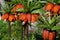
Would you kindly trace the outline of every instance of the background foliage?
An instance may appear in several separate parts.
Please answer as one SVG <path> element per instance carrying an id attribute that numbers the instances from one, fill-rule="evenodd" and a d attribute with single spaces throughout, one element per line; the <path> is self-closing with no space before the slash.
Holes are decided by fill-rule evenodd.
<path id="1" fill-rule="evenodd" d="M 20 40 L 21 39 L 21 25 L 18 23 L 18 21 L 16 21 L 11 24 L 11 30 L 12 32 L 11 32 L 11 40 Z M 8 40 L 8 22 L 2 21 L 0 20 L 0 40 Z M 35 8 L 37 8 L 39 6 L 41 8 L 33 11 L 32 11 L 32 13 L 43 13 L 44 14 L 45 12 L 44 10 L 42 10 L 45 4 L 49 2 L 55 3 L 54 4 L 59 4 L 60 3 L 60 0 L 39 0 L 39 5 L 38 6 L 35 5 Z M 40 27 L 37 27 L 39 29 L 34 32 L 30 32 L 30 34 L 29 34 L 29 40 L 37 40 L 38 39 L 38 40 L 42 40 L 42 34 L 41 33 L 42 32 L 42 29 Z M 57 30 L 57 36 L 56 36 L 56 40 L 60 40 L 59 36 L 60 37 L 60 32 L 59 32 L 60 30 Z M 33 8 L 32 9 L 34 9 L 34 7 L 32 6 Z M 32 1 L 32 0 L 29 0 L 29 1 Z M 40 6 L 39 5 L 40 5 Z M 60 24 L 59 24 L 60 25 Z M 39 25 L 38 25 L 39 26 Z M 55 28 L 54 28 L 55 29 Z"/>

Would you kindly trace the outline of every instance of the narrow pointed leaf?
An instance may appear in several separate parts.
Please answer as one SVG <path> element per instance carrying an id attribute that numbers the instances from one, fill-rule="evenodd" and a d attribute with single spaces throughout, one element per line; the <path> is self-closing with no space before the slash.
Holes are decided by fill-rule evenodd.
<path id="1" fill-rule="evenodd" d="M 55 26 L 50 29 L 54 30 L 60 30 L 60 26 Z"/>

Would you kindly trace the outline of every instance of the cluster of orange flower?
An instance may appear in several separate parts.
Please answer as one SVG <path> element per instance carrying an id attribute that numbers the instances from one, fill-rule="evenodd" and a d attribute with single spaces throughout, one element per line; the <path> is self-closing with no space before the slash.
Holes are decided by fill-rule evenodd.
<path id="1" fill-rule="evenodd" d="M 17 9 L 23 8 L 24 10 L 24 6 L 21 4 L 18 4 L 14 5 L 14 6 L 11 11 L 12 12 L 16 12 Z"/>
<path id="2" fill-rule="evenodd" d="M 20 4 L 18 4 L 14 6 L 11 10 L 12 13 L 13 11 L 13 14 L 7 13 L 3 14 L 2 16 L 2 20 L 7 20 L 11 22 L 17 19 L 19 17 L 16 15 L 12 15 L 14 14 L 18 14 L 16 13 L 15 13 L 17 9 L 22 8 L 24 7 Z"/>
<path id="3" fill-rule="evenodd" d="M 19 17 L 19 20 L 21 20 L 25 22 L 28 21 L 28 22 L 32 22 L 32 23 L 36 21 L 39 15 L 40 14 L 32 14 L 28 13 L 28 14 L 21 13 Z"/>
<path id="4" fill-rule="evenodd" d="M 44 29 L 42 33 L 42 36 L 44 40 L 48 40 L 46 39 L 50 40 L 54 40 L 56 33 L 54 31 L 50 31 L 46 29 Z"/>
<path id="5" fill-rule="evenodd" d="M 6 13 L 2 15 L 2 20 L 5 20 L 5 19 L 11 22 L 15 20 L 20 20 L 20 21 L 27 22 L 28 21 L 28 22 L 35 22 L 37 20 L 39 14 L 31 14 L 31 13 L 19 13 L 19 15 L 16 12 L 17 9 L 19 9 L 19 8 L 24 8 L 24 6 L 22 4 L 17 4 L 11 9 L 11 12 L 13 12 L 13 14 L 8 14 L 8 13 Z M 14 15 L 13 15 L 14 14 Z"/>
<path id="6" fill-rule="evenodd" d="M 56 13 L 60 15 L 60 5 L 56 4 L 55 5 L 52 3 L 47 3 L 45 7 L 46 12 L 47 11 L 49 11 L 53 14 L 57 14 Z"/>
<path id="7" fill-rule="evenodd" d="M 11 22 L 17 19 L 17 16 L 12 14 L 11 14 L 6 13 L 2 15 L 2 20 L 9 20 L 7 21 Z"/>

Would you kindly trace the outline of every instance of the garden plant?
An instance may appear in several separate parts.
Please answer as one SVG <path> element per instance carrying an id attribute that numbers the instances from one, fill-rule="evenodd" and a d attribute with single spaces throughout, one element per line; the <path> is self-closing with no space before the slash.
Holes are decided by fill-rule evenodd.
<path id="1" fill-rule="evenodd" d="M 6 0 L 8 1 L 4 1 L 4 5 L 5 4 L 4 6 L 1 2 L 1 10 L 0 11 L 2 14 L 0 22 L 0 40 L 60 40 L 59 36 L 60 38 L 60 0 Z"/>

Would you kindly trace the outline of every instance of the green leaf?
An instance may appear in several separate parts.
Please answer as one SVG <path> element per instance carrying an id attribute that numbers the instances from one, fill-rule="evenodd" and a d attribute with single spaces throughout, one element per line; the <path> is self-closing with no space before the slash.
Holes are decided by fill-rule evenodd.
<path id="1" fill-rule="evenodd" d="M 60 26 L 55 26 L 50 29 L 54 30 L 60 30 Z"/>
<path id="2" fill-rule="evenodd" d="M 45 14 L 45 10 L 41 9 L 40 10 L 40 14 Z"/>
<path id="3" fill-rule="evenodd" d="M 56 17 L 57 19 L 56 15 L 54 15 L 51 20 L 50 24 L 52 24 L 56 22 Z"/>
<path id="4" fill-rule="evenodd" d="M 39 1 L 39 3 L 47 3 L 47 1 Z"/>
<path id="5" fill-rule="evenodd" d="M 51 20 L 51 24 L 50 22 L 51 27 L 55 26 L 56 24 L 60 22 L 60 17 L 55 15 Z"/>
<path id="6" fill-rule="evenodd" d="M 32 2 L 34 0 L 29 0 L 27 1 Z"/>
<path id="7" fill-rule="evenodd" d="M 40 28 L 49 28 L 51 27 L 47 27 L 49 26 L 42 24 L 44 25 L 36 25 Z"/>
<path id="8" fill-rule="evenodd" d="M 46 12 L 42 9 L 38 9 L 31 12 L 32 13 L 38 13 L 42 14 Z"/>
<path id="9" fill-rule="evenodd" d="M 55 19 L 57 19 L 56 22 L 57 23 L 59 23 L 60 21 L 60 16 L 59 16 Z"/>
<path id="10" fill-rule="evenodd" d="M 24 12 L 24 9 L 22 8 L 20 8 L 15 11 L 19 12 Z"/>
<path id="11" fill-rule="evenodd" d="M 1 9 L 0 12 L 3 12 Z"/>
<path id="12" fill-rule="evenodd" d="M 41 5 L 39 4 L 34 3 L 36 4 L 32 5 L 34 6 L 30 8 L 32 9 L 30 9 L 31 11 L 41 8 Z"/>
<path id="13" fill-rule="evenodd" d="M 60 3 L 60 0 L 58 0 L 57 4 L 58 3 Z"/>
<path id="14" fill-rule="evenodd" d="M 54 3 L 54 0 L 48 0 L 46 1 Z"/>
<path id="15" fill-rule="evenodd" d="M 40 10 L 38 9 L 39 10 L 35 10 L 30 13 L 40 13 Z"/>

